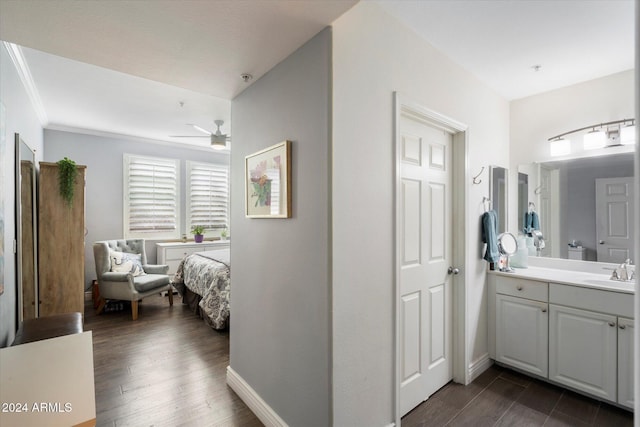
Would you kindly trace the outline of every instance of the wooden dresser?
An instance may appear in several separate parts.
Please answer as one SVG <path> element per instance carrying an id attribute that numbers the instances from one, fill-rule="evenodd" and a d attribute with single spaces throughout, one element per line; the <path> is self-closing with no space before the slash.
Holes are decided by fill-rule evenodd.
<path id="1" fill-rule="evenodd" d="M 219 249 L 229 248 L 229 240 L 220 240 L 216 241 L 206 241 L 201 243 L 189 242 L 185 243 L 177 242 L 157 243 L 157 263 L 169 265 L 169 269 L 168 274 L 172 276 L 175 274 L 181 260 L 188 255 L 197 252 L 209 251 Z"/>

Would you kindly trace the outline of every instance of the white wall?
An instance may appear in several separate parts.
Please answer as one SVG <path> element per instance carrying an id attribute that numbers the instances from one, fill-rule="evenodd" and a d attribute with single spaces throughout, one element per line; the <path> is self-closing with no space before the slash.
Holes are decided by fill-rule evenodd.
<path id="1" fill-rule="evenodd" d="M 12 249 L 15 237 L 15 153 L 14 134 L 19 133 L 21 137 L 31 148 L 36 150 L 36 160 L 41 160 L 43 141 L 42 128 L 18 74 L 3 44 L 0 44 L 0 101 L 6 109 L 6 129 L 4 129 L 5 147 L 5 154 L 0 165 L 0 183 L 4 197 L 4 278 L 5 292 L 0 297 L 0 347 L 4 347 L 12 343 L 17 328 L 16 323 L 16 274 L 15 267 L 16 259 Z"/>
<path id="2" fill-rule="evenodd" d="M 394 235 L 393 91 L 399 91 L 426 107 L 468 125 L 469 148 L 466 185 L 468 193 L 466 219 L 468 231 L 466 238 L 468 251 L 463 269 L 467 276 L 467 353 L 465 357 L 467 367 L 487 358 L 487 336 L 485 262 L 481 259 L 480 218 L 483 211 L 482 197 L 489 195 L 488 165 L 509 166 L 509 104 L 373 3 L 364 2 L 358 4 L 334 23 L 333 89 L 333 405 L 335 426 L 382 426 L 394 421 L 393 344 L 394 300 L 393 242 Z M 471 178 L 485 166 L 481 185 L 471 185 Z"/>
<path id="3" fill-rule="evenodd" d="M 517 175 L 518 165 L 535 162 L 550 161 L 548 138 L 562 133 L 594 124 L 634 117 L 634 98 L 635 92 L 634 69 L 544 93 L 512 101 L 510 107 L 510 135 L 511 139 L 510 178 L 513 181 Z M 572 137 L 572 157 L 583 156 L 581 133 Z M 517 209 L 510 209 L 511 224 L 515 224 Z M 512 185 L 510 193 L 511 200 L 517 200 L 517 190 Z M 510 231 L 517 231 L 515 225 Z M 605 149 L 612 153 L 614 149 Z"/>
<path id="4" fill-rule="evenodd" d="M 190 240 L 191 236 L 185 228 L 186 184 L 186 160 L 205 162 L 229 164 L 229 155 L 210 150 L 194 149 L 176 144 L 144 142 L 122 136 L 115 136 L 110 137 L 46 129 L 44 133 L 44 161 L 55 162 L 67 156 L 80 165 L 86 165 L 85 209 L 85 289 L 90 288 L 91 281 L 96 278 L 92 243 L 99 240 L 123 238 L 123 157 L 124 153 L 168 158 L 180 160 L 180 174 L 181 222 L 183 229 L 180 234 L 186 234 Z M 146 251 L 149 264 L 156 262 L 155 240 L 146 239 Z"/>
<path id="5" fill-rule="evenodd" d="M 331 331 L 330 238 L 330 133 L 331 95 L 331 30 L 325 29 L 258 80 L 232 101 L 231 211 L 233 282 L 231 293 L 230 365 L 289 426 L 330 426 L 331 379 L 330 336 Z M 244 157 L 284 140 L 292 140 L 292 219 L 250 219 L 245 217 Z"/>

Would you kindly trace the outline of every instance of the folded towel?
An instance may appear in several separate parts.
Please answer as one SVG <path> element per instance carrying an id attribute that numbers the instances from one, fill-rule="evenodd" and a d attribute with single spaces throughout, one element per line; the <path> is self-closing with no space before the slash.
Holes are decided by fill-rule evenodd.
<path id="1" fill-rule="evenodd" d="M 482 241 L 487 244 L 485 253 L 483 258 L 487 261 L 493 263 L 498 262 L 500 256 L 498 248 L 497 237 L 497 229 L 498 217 L 496 211 L 491 210 L 484 213 L 482 217 Z"/>
<path id="2" fill-rule="evenodd" d="M 539 219 L 538 214 L 535 211 L 524 213 L 524 230 L 523 228 L 524 233 L 530 235 L 533 230 L 540 230 Z"/>

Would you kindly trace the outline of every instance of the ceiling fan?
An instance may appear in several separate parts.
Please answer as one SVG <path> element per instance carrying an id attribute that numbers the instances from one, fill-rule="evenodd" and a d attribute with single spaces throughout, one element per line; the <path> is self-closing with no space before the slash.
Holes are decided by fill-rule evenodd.
<path id="1" fill-rule="evenodd" d="M 189 124 L 196 129 L 202 132 L 207 134 L 207 136 L 193 135 L 172 135 L 169 137 L 182 138 L 198 138 L 209 137 L 212 148 L 218 150 L 223 150 L 226 146 L 226 142 L 230 140 L 230 135 L 221 133 L 220 127 L 224 124 L 224 120 L 214 120 L 215 125 L 217 126 L 217 130 L 213 132 L 194 124 Z"/>

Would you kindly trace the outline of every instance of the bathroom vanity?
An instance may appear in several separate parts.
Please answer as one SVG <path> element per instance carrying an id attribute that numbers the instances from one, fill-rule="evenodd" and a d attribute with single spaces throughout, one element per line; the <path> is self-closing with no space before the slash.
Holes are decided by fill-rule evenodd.
<path id="1" fill-rule="evenodd" d="M 494 271 L 488 272 L 489 352 L 492 359 L 499 363 L 557 384 L 633 410 L 633 387 L 634 283 L 610 280 L 612 265 L 568 260 L 552 262 L 530 258 L 530 266 L 526 269 L 517 269 L 512 273 Z"/>

